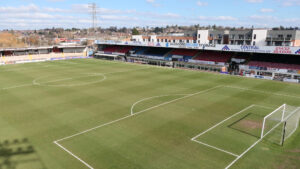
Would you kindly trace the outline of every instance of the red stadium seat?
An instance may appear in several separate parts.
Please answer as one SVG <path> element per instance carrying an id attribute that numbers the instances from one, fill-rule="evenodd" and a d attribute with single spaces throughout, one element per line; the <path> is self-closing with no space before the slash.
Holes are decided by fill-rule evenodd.
<path id="1" fill-rule="evenodd" d="M 189 56 L 193 57 L 194 56 L 200 51 L 195 50 L 181 49 L 176 49 L 170 54 L 174 55 Z"/>
<path id="2" fill-rule="evenodd" d="M 294 64 L 287 64 L 281 63 L 267 62 L 255 61 L 251 61 L 247 64 L 250 66 L 260 67 L 269 68 L 285 69 L 292 70 L 300 70 L 300 65 Z"/>
<path id="3" fill-rule="evenodd" d="M 229 61 L 231 57 L 231 54 L 229 53 L 223 52 L 223 53 L 211 51 L 205 51 L 201 52 L 198 56 L 193 59 L 196 60 L 207 61 L 218 62 L 223 62 L 225 63 Z"/>

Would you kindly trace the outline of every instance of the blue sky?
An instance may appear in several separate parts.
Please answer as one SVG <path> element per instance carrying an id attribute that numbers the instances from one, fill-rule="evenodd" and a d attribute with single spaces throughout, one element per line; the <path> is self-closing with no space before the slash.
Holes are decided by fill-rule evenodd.
<path id="1" fill-rule="evenodd" d="M 98 5 L 98 26 L 104 27 L 115 26 L 122 27 L 147 26 L 184 25 L 189 25 L 196 24 L 205 25 L 214 24 L 224 26 L 240 26 L 249 27 L 253 26 L 259 28 L 279 26 L 279 25 L 288 26 L 296 26 L 300 27 L 300 15 L 299 10 L 300 4 L 300 0 L 93 0 L 11 0 L 9 1 L 0 1 L 0 29 L 35 29 L 57 27 L 71 28 L 73 27 L 86 28 L 91 27 L 91 17 L 89 13 L 88 4 L 94 2 Z"/>

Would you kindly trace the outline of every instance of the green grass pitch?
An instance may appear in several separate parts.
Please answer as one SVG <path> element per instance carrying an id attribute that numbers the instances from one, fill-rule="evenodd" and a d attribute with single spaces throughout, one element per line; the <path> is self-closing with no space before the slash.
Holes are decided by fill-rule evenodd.
<path id="1" fill-rule="evenodd" d="M 101 169 L 221 169 L 225 168 L 259 139 L 262 118 L 284 103 L 294 106 L 300 106 L 300 85 L 229 76 L 203 72 L 164 68 L 92 59 L 80 59 L 76 60 L 59 61 L 0 66 L 0 168 L 33 169 L 86 169 L 90 168 Z M 298 130 L 282 147 L 265 140 L 260 142 L 233 164 L 230 168 L 237 169 L 295 169 L 300 168 L 300 131 Z"/>

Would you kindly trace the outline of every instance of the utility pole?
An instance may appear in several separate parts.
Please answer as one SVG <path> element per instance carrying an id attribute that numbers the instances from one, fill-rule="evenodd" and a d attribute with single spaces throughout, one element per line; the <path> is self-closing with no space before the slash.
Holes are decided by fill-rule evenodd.
<path id="1" fill-rule="evenodd" d="M 90 5 L 88 6 L 90 10 L 90 13 L 92 17 L 92 26 L 94 33 L 96 31 L 97 25 L 97 4 L 95 3 L 90 3 L 92 4 L 88 4 Z"/>

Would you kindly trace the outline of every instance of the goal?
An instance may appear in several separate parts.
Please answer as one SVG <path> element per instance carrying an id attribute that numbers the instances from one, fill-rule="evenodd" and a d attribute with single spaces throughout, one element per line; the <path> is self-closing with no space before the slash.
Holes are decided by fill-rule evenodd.
<path id="1" fill-rule="evenodd" d="M 296 132 L 297 128 L 299 127 L 300 113 L 300 107 L 299 107 L 296 109 L 284 119 L 284 126 L 283 133 L 282 144 L 291 136 L 292 136 L 293 133 Z"/>
<path id="2" fill-rule="evenodd" d="M 264 117 L 262 127 L 261 135 L 261 139 L 265 139 L 272 142 L 276 144 L 283 145 L 283 144 L 297 129 L 299 125 L 300 111 L 300 107 L 295 107 L 284 104 L 266 116 Z"/>

